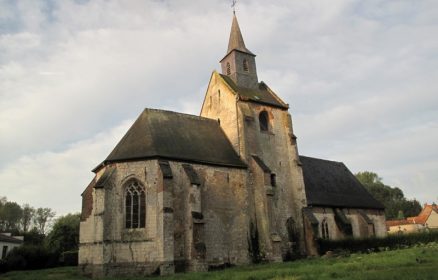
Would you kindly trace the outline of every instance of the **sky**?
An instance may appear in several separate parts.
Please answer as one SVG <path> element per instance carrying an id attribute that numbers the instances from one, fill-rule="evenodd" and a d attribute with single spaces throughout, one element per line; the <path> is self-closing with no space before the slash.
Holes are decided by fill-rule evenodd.
<path id="1" fill-rule="evenodd" d="M 103 161 L 145 107 L 170 110 L 198 115 L 211 73 L 219 67 L 219 61 L 226 53 L 232 17 L 231 0 L 182 0 L 174 1 L 142 0 L 122 1 L 112 0 L 78 1 L 32 0 L 26 1 L 0 0 L 0 195 L 20 204 L 28 203 L 35 207 L 50 207 L 60 215 L 81 210 L 81 192 L 93 177 L 92 169 Z M 259 79 L 267 83 L 290 107 L 300 154 L 344 162 L 352 172 L 375 171 L 386 184 L 401 188 L 409 199 L 417 199 L 422 203 L 438 201 L 438 4 L 436 0 L 406 1 L 305 0 L 251 1 L 240 0 L 237 5 L 236 12 L 246 45 L 255 54 Z"/>

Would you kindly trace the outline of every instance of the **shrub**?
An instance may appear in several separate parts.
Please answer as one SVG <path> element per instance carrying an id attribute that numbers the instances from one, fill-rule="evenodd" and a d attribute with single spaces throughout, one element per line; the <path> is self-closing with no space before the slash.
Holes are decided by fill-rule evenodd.
<path id="1" fill-rule="evenodd" d="M 375 238 L 366 238 L 360 239 L 348 238 L 340 240 L 329 240 L 319 239 L 318 241 L 320 254 L 324 254 L 328 251 L 348 250 L 351 252 L 377 252 L 382 250 L 404 248 L 423 243 L 436 242 L 438 241 L 438 231 L 432 231 L 428 232 L 414 233 L 409 234 L 391 235 L 381 238 L 373 237 Z"/>
<path id="2" fill-rule="evenodd" d="M 23 245 L 22 247 L 17 247 L 10 251 L 6 257 L 5 257 L 1 266 L 3 272 L 11 270 L 25 270 L 40 269 L 44 268 L 53 267 L 57 265 L 58 255 L 54 253 L 49 252 L 46 248 L 42 246 L 30 245 Z"/>
<path id="3" fill-rule="evenodd" d="M 78 251 L 76 250 L 74 251 L 68 251 L 61 253 L 59 261 L 60 265 L 69 266 L 77 266 L 78 264 Z"/>

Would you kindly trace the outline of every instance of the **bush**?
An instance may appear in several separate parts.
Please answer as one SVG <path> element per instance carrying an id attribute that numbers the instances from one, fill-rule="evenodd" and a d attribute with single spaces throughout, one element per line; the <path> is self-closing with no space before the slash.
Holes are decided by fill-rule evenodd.
<path id="1" fill-rule="evenodd" d="M 24 236 L 24 245 L 33 245 L 40 246 L 44 244 L 45 235 L 40 233 L 34 228 L 33 229 L 27 232 L 22 233 L 20 234 Z"/>
<path id="2" fill-rule="evenodd" d="M 61 253 L 61 255 L 59 261 L 60 265 L 69 266 L 77 266 L 78 264 L 78 251 L 76 250 L 74 251 L 68 251 Z"/>
<path id="3" fill-rule="evenodd" d="M 379 238 L 375 237 L 371 238 L 358 239 L 350 238 L 339 240 L 327 240 L 319 239 L 318 241 L 320 254 L 324 254 L 328 251 L 333 251 L 348 250 L 351 252 L 375 252 L 388 249 L 396 249 L 410 247 L 417 244 L 433 242 L 438 242 L 438 231 L 429 231 L 431 232 L 426 232 L 406 234 L 388 235 L 387 237 Z"/>
<path id="4" fill-rule="evenodd" d="M 58 261 L 58 254 L 50 252 L 43 246 L 29 245 L 22 245 L 24 246 L 13 248 L 3 260 L 1 267 L 2 272 L 13 270 L 27 270 L 47 268 L 56 266 Z"/>

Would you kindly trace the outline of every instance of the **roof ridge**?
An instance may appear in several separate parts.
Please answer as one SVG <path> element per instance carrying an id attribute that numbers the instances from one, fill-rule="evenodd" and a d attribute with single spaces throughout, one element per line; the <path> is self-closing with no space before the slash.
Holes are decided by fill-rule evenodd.
<path id="1" fill-rule="evenodd" d="M 273 96 L 278 102 L 282 104 L 286 107 L 289 107 L 289 104 L 285 103 L 270 87 L 268 84 L 266 84 L 263 80 L 259 82 L 258 85 L 260 88 L 260 85 L 267 87 L 266 88 Z"/>
<path id="2" fill-rule="evenodd" d="M 146 111 L 152 111 L 165 113 L 179 115 L 184 116 L 190 118 L 201 120 L 210 121 L 217 123 L 217 120 L 201 116 L 191 114 L 187 113 L 178 112 L 169 110 L 162 109 L 148 108 L 144 108 L 143 113 Z"/>
<path id="3" fill-rule="evenodd" d="M 322 161 L 334 163 L 339 163 L 345 165 L 343 162 L 331 160 L 318 158 L 314 157 L 299 155 L 299 157 L 301 157 L 311 159 Z"/>

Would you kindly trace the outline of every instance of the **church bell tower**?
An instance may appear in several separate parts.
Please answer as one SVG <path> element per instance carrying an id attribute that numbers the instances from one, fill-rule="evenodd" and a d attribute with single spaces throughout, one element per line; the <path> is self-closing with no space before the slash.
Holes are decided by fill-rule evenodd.
<path id="1" fill-rule="evenodd" d="M 246 48 L 236 16 L 234 13 L 227 52 L 224 58 L 220 61 L 222 70 L 222 74 L 230 77 L 234 81 L 237 86 L 245 88 L 255 88 L 258 86 L 258 82 L 255 58 L 256 55 Z"/>

